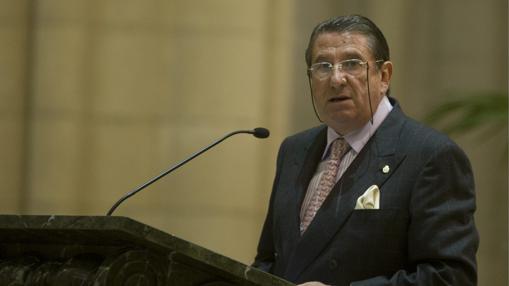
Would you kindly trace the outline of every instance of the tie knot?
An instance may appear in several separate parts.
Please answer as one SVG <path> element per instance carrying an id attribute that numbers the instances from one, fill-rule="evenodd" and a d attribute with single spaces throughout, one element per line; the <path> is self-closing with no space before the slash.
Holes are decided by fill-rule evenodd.
<path id="1" fill-rule="evenodd" d="M 331 145 L 331 153 L 330 158 L 333 160 L 338 160 L 345 154 L 348 149 L 349 146 L 345 139 L 342 137 L 338 137 Z"/>

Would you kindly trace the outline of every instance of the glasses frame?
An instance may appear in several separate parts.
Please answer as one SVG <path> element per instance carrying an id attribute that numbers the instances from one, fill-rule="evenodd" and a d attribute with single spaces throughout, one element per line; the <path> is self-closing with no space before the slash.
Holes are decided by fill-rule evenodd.
<path id="1" fill-rule="evenodd" d="M 329 62 L 325 61 L 319 62 L 313 64 L 307 69 L 308 73 L 308 75 L 315 79 L 320 80 L 324 80 L 330 78 L 333 74 L 335 70 L 342 71 L 351 75 L 356 76 L 361 75 L 362 71 L 356 74 L 352 74 L 346 71 L 345 72 L 343 67 L 345 63 L 354 62 L 358 63 L 362 66 L 366 66 L 366 70 L 369 70 L 369 61 L 363 61 L 360 59 L 347 59 L 333 64 Z M 327 76 L 320 77 L 316 75 L 315 71 L 318 69 L 319 65 L 323 65 L 324 64 L 329 64 L 330 72 Z M 375 63 L 385 62 L 385 60 L 376 60 Z"/>

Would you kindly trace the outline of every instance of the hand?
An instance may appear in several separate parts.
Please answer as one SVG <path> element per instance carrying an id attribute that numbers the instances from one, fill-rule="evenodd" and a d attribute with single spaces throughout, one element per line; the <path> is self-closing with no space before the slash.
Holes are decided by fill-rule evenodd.
<path id="1" fill-rule="evenodd" d="M 320 282 L 316 282 L 315 281 L 311 282 L 307 282 L 302 284 L 296 285 L 299 286 L 329 286 L 331 285 L 327 285 Z"/>

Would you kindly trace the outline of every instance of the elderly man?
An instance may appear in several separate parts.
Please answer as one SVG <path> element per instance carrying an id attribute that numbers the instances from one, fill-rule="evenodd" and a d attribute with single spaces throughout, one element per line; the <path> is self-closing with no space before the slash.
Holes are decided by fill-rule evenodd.
<path id="1" fill-rule="evenodd" d="M 447 137 L 407 117 L 395 99 L 389 96 L 389 88 L 393 69 L 386 40 L 379 28 L 367 18 L 355 15 L 334 18 L 321 23 L 312 32 L 306 54 L 313 107 L 318 117 L 324 124 L 289 137 L 281 145 L 277 161 L 277 169 L 267 217 L 262 231 L 254 266 L 298 284 L 307 285 L 476 285 L 477 280 L 475 255 L 478 247 L 478 235 L 474 224 L 475 198 L 473 177 L 469 161 L 461 149 Z"/>

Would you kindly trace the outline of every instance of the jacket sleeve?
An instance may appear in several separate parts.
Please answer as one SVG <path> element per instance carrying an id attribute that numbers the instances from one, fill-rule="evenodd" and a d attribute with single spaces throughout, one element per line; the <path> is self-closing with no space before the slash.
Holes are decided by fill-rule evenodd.
<path id="1" fill-rule="evenodd" d="M 254 262 L 252 266 L 266 272 L 272 273 L 273 265 L 275 261 L 276 252 L 274 243 L 273 224 L 273 203 L 281 171 L 283 159 L 285 155 L 286 151 L 286 143 L 288 140 L 287 138 L 281 145 L 278 154 L 277 158 L 276 173 L 275 178 L 273 184 L 269 205 L 266 218 L 262 230 L 257 250 L 257 254 Z"/>
<path id="2" fill-rule="evenodd" d="M 435 152 L 425 164 L 415 182 L 410 200 L 410 222 L 408 234 L 408 261 L 413 269 L 399 270 L 391 276 L 380 276 L 365 280 L 353 282 L 350 286 L 413 285 L 477 285 L 477 276 L 475 255 L 479 244 L 479 238 L 474 222 L 475 201 L 474 182 L 470 164 L 466 156 L 460 148 L 453 143 L 448 142 Z"/>

